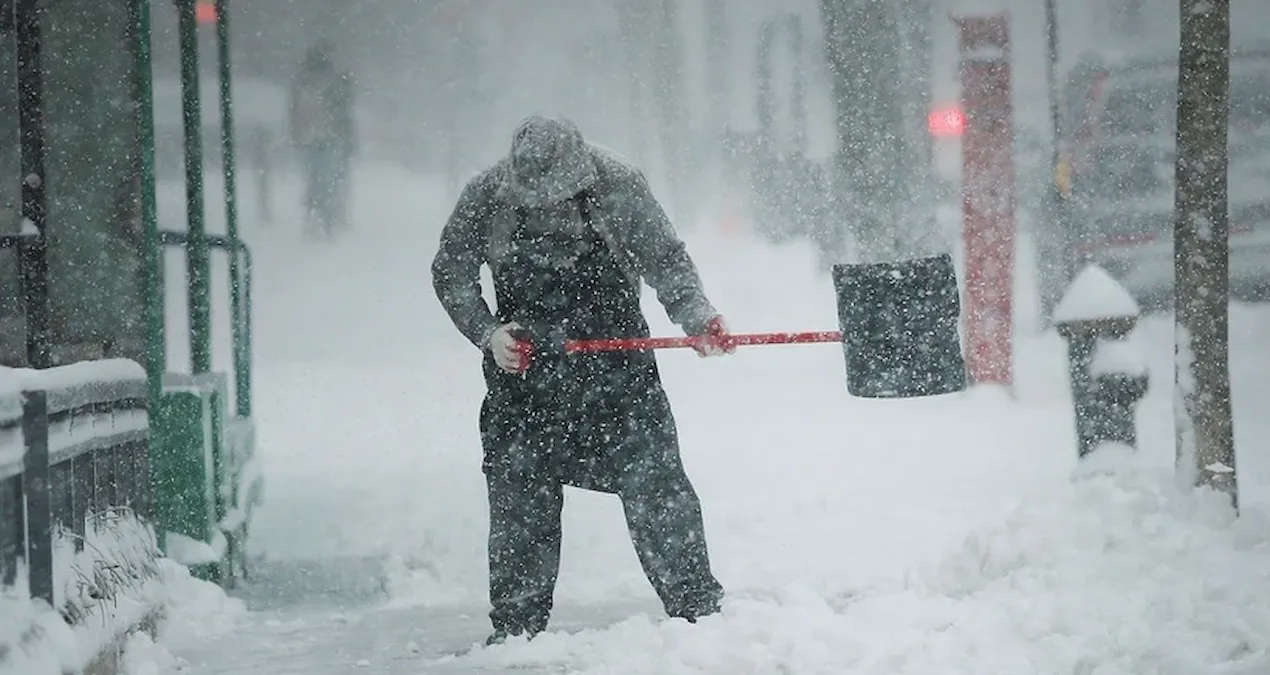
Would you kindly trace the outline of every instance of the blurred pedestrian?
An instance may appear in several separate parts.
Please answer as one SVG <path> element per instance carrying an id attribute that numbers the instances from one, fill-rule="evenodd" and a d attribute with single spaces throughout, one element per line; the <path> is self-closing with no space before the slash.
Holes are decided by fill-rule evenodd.
<path id="1" fill-rule="evenodd" d="M 290 92 L 289 119 L 291 141 L 298 154 L 305 180 L 304 204 L 306 232 L 326 236 L 349 225 L 348 185 L 351 161 L 355 150 L 355 130 L 353 104 L 353 84 L 351 74 L 338 68 L 334 60 L 332 43 L 321 41 L 307 50 Z"/>

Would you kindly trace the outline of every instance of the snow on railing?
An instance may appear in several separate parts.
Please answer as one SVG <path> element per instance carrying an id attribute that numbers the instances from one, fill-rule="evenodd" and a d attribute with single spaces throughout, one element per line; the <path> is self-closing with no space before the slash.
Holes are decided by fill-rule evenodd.
<path id="1" fill-rule="evenodd" d="M 0 604 L 40 601 L 60 613 L 66 624 L 100 635 L 89 643 L 108 643 L 119 632 L 132 628 L 156 607 L 151 600 L 158 571 L 158 545 L 151 527 L 150 430 L 146 372 L 133 361 L 110 359 L 39 370 L 0 368 Z M 13 645 L 8 639 L 22 637 L 0 630 L 0 672 Z"/>

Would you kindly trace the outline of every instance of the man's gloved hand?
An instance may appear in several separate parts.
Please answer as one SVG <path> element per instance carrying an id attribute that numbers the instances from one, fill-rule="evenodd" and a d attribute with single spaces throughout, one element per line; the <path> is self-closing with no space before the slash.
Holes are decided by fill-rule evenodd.
<path id="1" fill-rule="evenodd" d="M 705 338 L 702 344 L 693 347 L 699 356 L 706 357 L 733 353 L 736 350 L 724 318 L 719 314 L 707 321 L 704 332 L 700 335 Z"/>
<path id="2" fill-rule="evenodd" d="M 517 332 L 523 330 L 522 326 L 514 321 L 500 326 L 494 329 L 489 336 L 487 345 L 493 355 L 496 365 L 503 371 L 514 374 L 519 374 L 524 372 L 528 369 L 533 349 L 532 342 L 516 337 Z"/>

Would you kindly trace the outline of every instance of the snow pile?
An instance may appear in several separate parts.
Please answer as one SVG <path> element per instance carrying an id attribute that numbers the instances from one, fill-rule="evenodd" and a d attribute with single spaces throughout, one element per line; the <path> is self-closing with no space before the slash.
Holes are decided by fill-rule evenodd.
<path id="1" fill-rule="evenodd" d="M 166 644 L 177 640 L 198 641 L 217 638 L 239 627 L 246 612 L 241 601 L 229 597 L 220 586 L 194 578 L 185 567 L 165 558 L 159 564 L 164 596 L 161 621 L 158 627 L 158 640 L 143 632 L 132 633 L 125 640 L 121 663 L 121 675 L 164 675 L 182 670 L 189 664 L 170 652 Z"/>
<path id="2" fill-rule="evenodd" d="M 82 669 L 106 647 L 155 611 L 163 601 L 163 587 L 159 580 L 158 551 L 152 532 L 131 515 L 108 514 L 89 519 L 81 549 L 76 551 L 75 535 L 60 531 L 53 543 L 53 585 L 55 614 L 50 609 L 47 621 L 37 609 L 34 620 L 44 622 L 46 637 L 31 641 L 31 650 L 56 655 L 57 662 L 70 669 Z M 29 588 L 25 572 L 17 581 L 16 588 Z M 16 596 L 18 601 L 33 605 L 29 597 Z M 48 621 L 60 625 L 56 630 L 47 630 Z"/>
<path id="3" fill-rule="evenodd" d="M 163 646 L 155 643 L 149 634 L 142 632 L 130 634 L 124 645 L 120 666 L 120 675 L 163 675 L 177 671 L 184 665 L 175 657 Z"/>
<path id="4" fill-rule="evenodd" d="M 176 640 L 203 640 L 223 635 L 241 626 L 247 613 L 242 600 L 228 596 L 220 585 L 194 578 L 187 568 L 167 559 L 161 559 L 160 563 L 161 577 L 165 593 L 162 622 L 159 628 L 160 638 Z"/>
<path id="5" fill-rule="evenodd" d="M 76 536 L 66 531 L 60 531 L 54 542 L 53 568 L 54 604 L 68 620 L 77 625 L 106 627 L 107 633 L 95 634 L 102 645 L 144 618 L 159 602 L 156 585 L 159 553 L 157 543 L 150 528 L 130 513 L 106 513 L 89 517 L 81 550 L 76 551 Z"/>
<path id="6" fill-rule="evenodd" d="M 124 673 L 128 675 L 150 675 L 173 672 L 178 661 L 161 644 L 168 639 L 199 640 L 217 637 L 238 627 L 245 612 L 241 601 L 228 597 L 219 586 L 192 577 L 186 568 L 167 559 L 157 559 L 155 579 L 137 591 L 112 600 L 109 618 L 97 611 L 75 625 L 68 624 L 62 615 L 41 602 L 31 600 L 25 593 L 26 579 L 0 594 L 0 675 L 60 675 L 65 672 L 78 672 L 108 644 L 122 637 L 146 613 L 157 609 L 161 618 L 159 626 L 160 644 L 156 644 L 145 633 L 132 633 L 125 638 Z"/>
<path id="7" fill-rule="evenodd" d="M 169 651 L 169 645 L 199 643 L 225 635 L 241 627 L 247 615 L 245 607 L 241 600 L 229 597 L 219 585 L 194 578 L 187 568 L 169 559 L 161 559 L 160 566 L 164 598 L 161 621 L 157 628 L 157 641 L 146 633 L 133 633 L 126 642 L 122 662 L 122 675 L 161 675 L 182 670 L 187 664 Z"/>
<path id="8" fill-rule="evenodd" d="M 98 655 L 104 647 L 135 626 L 155 610 L 162 601 L 162 587 L 158 582 L 157 547 L 150 529 L 129 515 L 110 514 L 91 519 L 87 524 L 82 549 L 77 551 L 75 535 L 61 530 L 53 542 L 53 591 L 55 612 L 41 601 L 33 602 L 27 594 L 29 570 L 24 568 L 13 589 L 6 589 L 15 608 L 25 605 L 27 610 L 13 612 L 15 624 L 0 632 L 0 646 L 26 643 L 25 653 L 39 659 L 29 666 L 58 664 L 71 669 L 82 668 Z M 0 660 L 0 673 L 6 664 Z"/>
<path id="9" fill-rule="evenodd" d="M 177 624 L 181 633 L 197 630 L 201 634 L 214 635 L 234 627 L 234 618 L 243 611 L 240 602 L 228 598 L 218 586 L 192 578 L 186 568 L 159 556 L 152 531 L 131 516 L 111 515 L 90 520 L 82 550 L 76 551 L 73 536 L 63 532 L 54 543 L 54 599 L 57 612 L 41 601 L 32 601 L 26 593 L 28 582 L 25 568 L 13 588 L 5 589 L 0 598 L 0 675 L 34 675 L 82 669 L 104 649 L 149 618 L 162 617 Z"/>
<path id="10" fill-rule="evenodd" d="M 77 652 L 75 635 L 59 614 L 51 609 L 46 603 L 32 601 L 27 593 L 24 575 L 20 575 L 19 583 L 12 587 L 0 589 L 0 675 L 59 675 L 73 664 L 66 658 Z"/>
<path id="11" fill-rule="evenodd" d="M 544 666 L 576 673 L 666 674 L 671 673 L 884 673 L 888 675 L 944 673 L 1262 673 L 1270 669 L 1270 531 L 1265 513 L 1246 513 L 1238 521 L 1219 495 L 1178 492 L 1170 472 L 1137 462 L 1131 454 L 1110 447 L 1095 471 L 1082 471 L 1074 481 L 1028 497 L 1001 525 L 970 536 L 936 563 L 913 568 L 899 580 L 877 584 L 849 594 L 826 595 L 794 583 L 767 597 L 733 597 L 722 614 L 691 626 L 683 622 L 635 618 L 604 630 L 544 635 L 530 643 L 517 641 L 459 658 L 474 667 Z"/>

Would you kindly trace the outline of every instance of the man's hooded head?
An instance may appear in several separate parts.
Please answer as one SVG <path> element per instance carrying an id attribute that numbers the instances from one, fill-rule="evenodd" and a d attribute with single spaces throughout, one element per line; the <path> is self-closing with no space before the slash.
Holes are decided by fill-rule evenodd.
<path id="1" fill-rule="evenodd" d="M 598 175 L 589 150 L 580 131 L 574 123 L 568 120 L 534 116 L 523 121 L 515 131 L 509 156 L 508 171 L 501 190 L 504 197 L 518 206 L 537 207 L 552 205 L 576 195 L 593 184 Z"/>

